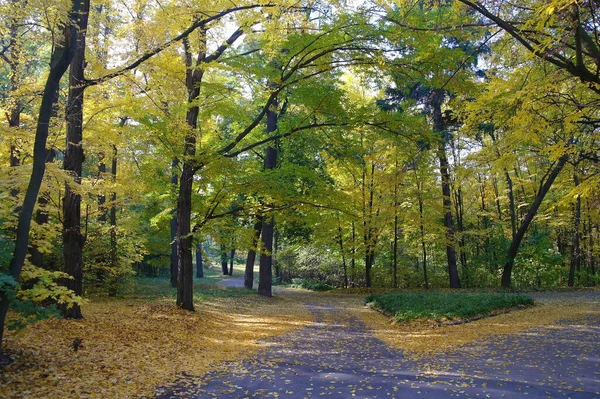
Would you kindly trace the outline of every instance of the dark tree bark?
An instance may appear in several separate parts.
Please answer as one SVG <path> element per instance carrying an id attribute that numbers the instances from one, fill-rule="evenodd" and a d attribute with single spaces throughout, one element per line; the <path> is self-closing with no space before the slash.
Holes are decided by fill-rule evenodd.
<path id="1" fill-rule="evenodd" d="M 98 221 L 102 222 L 106 222 L 107 218 L 107 213 L 105 207 L 106 200 L 106 196 L 103 192 L 98 195 L 98 207 L 100 213 L 98 217 Z M 100 162 L 98 165 L 98 178 L 103 179 L 106 173 L 106 164 L 104 161 L 105 156 L 104 152 L 99 154 Z"/>
<path id="2" fill-rule="evenodd" d="M 573 287 L 575 283 L 575 276 L 576 272 L 579 272 L 581 264 L 581 250 L 580 246 L 581 224 L 581 197 L 578 193 L 576 197 L 576 201 L 573 214 L 574 220 L 572 242 L 572 248 L 568 280 L 568 286 Z M 579 186 L 579 178 L 576 171 L 574 178 L 575 187 Z"/>
<path id="3" fill-rule="evenodd" d="M 542 202 L 554 181 L 568 160 L 568 154 L 564 154 L 559 159 L 552 167 L 545 181 L 541 184 L 534 200 L 522 221 L 510 245 L 507 256 L 507 261 L 504 267 L 501 280 L 501 286 L 508 289 L 511 285 L 511 277 L 515 259 L 522 241 Z"/>
<path id="4" fill-rule="evenodd" d="M 84 71 L 85 65 L 85 39 L 88 22 L 89 10 L 89 0 L 82 0 L 80 11 L 77 16 L 78 34 L 78 41 L 73 58 L 70 65 L 69 88 L 66 117 L 67 125 L 66 150 L 63 164 L 64 170 L 69 172 L 74 178 L 73 182 L 65 184 L 65 193 L 63 201 L 63 248 L 64 262 L 63 271 L 73 278 L 64 280 L 64 285 L 78 295 L 83 295 L 83 264 L 82 251 L 85 239 L 81 232 L 81 196 L 73 185 L 81 185 L 82 168 L 84 159 L 83 144 L 83 109 L 85 85 Z M 75 304 L 70 307 L 61 307 L 62 313 L 65 318 L 79 319 L 83 317 L 79 305 Z"/>
<path id="5" fill-rule="evenodd" d="M 46 191 L 39 195 L 38 200 L 38 208 L 35 215 L 35 220 L 36 224 L 41 225 L 46 225 L 49 221 L 49 214 L 46 210 L 46 206 L 48 205 L 49 201 L 50 193 Z M 45 258 L 43 253 L 39 251 L 38 245 L 32 244 L 29 249 L 30 255 L 30 261 L 34 266 L 42 268 L 44 265 Z M 56 151 L 53 149 L 48 149 L 47 163 L 51 163 L 55 161 Z"/>
<path id="6" fill-rule="evenodd" d="M 259 264 L 259 277 L 258 294 L 269 297 L 272 296 L 272 265 L 274 226 L 274 215 L 271 213 L 266 215 L 262 226 L 261 237 L 261 254 Z M 277 132 L 278 116 L 277 109 L 279 104 L 276 97 L 266 113 L 266 129 L 267 135 Z M 277 163 L 278 151 L 273 145 L 268 145 L 264 161 L 264 171 L 275 169 Z M 273 83 L 269 83 L 268 87 L 274 88 Z"/>
<path id="7" fill-rule="evenodd" d="M 253 227 L 253 232 L 251 248 L 249 249 L 246 261 L 245 269 L 244 282 L 244 286 L 248 289 L 253 289 L 254 271 L 254 267 L 256 256 L 257 246 L 258 244 L 263 223 L 263 217 L 257 214 L 255 223 Z"/>
<path id="8" fill-rule="evenodd" d="M 272 213 L 266 217 L 263 222 L 261 234 L 261 252 L 259 264 L 259 277 L 258 294 L 269 297 L 272 296 L 272 257 L 274 229 L 274 216 Z M 277 150 L 273 147 L 269 146 L 266 151 L 264 170 L 274 169 L 277 161 Z M 271 110 L 267 114 L 267 127 L 268 132 L 272 132 L 276 130 L 277 114 Z"/>
<path id="9" fill-rule="evenodd" d="M 183 164 L 180 179 L 177 206 L 177 233 L 176 237 L 178 258 L 177 263 L 178 267 L 177 278 L 177 306 L 187 310 L 193 311 L 193 278 L 194 277 L 192 247 L 191 212 L 193 179 L 196 170 L 202 167 L 195 158 L 196 152 L 196 132 L 198 125 L 199 106 L 195 104 L 199 95 L 204 74 L 204 65 L 218 59 L 228 47 L 232 45 L 242 34 L 242 30 L 236 30 L 223 45 L 219 46 L 213 54 L 207 56 L 206 40 L 207 28 L 203 24 L 200 34 L 200 40 L 197 58 L 194 65 L 189 42 L 186 36 L 183 40 L 185 57 L 187 98 L 189 107 L 186 116 L 186 122 L 190 130 L 189 134 L 185 138 Z"/>
<path id="10" fill-rule="evenodd" d="M 433 95 L 431 103 L 432 110 L 433 130 L 440 135 L 438 144 L 437 153 L 440 166 L 440 171 L 442 187 L 444 218 L 444 225 L 446 229 L 446 250 L 450 288 L 460 288 L 461 285 L 458 273 L 455 246 L 455 236 L 452 212 L 451 187 L 451 181 L 448 160 L 446 154 L 446 144 L 445 131 L 441 108 L 444 97 L 443 91 L 437 90 Z"/>
<path id="11" fill-rule="evenodd" d="M 47 155 L 46 146 L 49 128 L 49 124 L 52 113 L 54 96 L 58 89 L 60 82 L 70 63 L 73 56 L 73 50 L 77 43 L 78 31 L 77 24 L 72 23 L 65 26 L 64 40 L 55 45 L 51 56 L 50 71 L 46 80 L 42 96 L 42 100 L 38 114 L 33 153 L 33 164 L 31 176 L 25 194 L 22 206 L 19 213 L 14 250 L 9 269 L 11 275 L 15 281 L 19 279 L 28 249 L 29 235 L 33 212 L 44 174 Z M 0 296 L 0 345 L 2 342 L 6 316 L 10 302 L 8 297 Z M 68 16 L 69 21 L 74 21 L 80 7 L 80 1 L 73 0 L 71 10 Z"/>
<path id="12" fill-rule="evenodd" d="M 222 275 L 226 276 L 226 275 L 230 274 L 228 272 L 228 255 L 227 257 L 228 252 L 226 247 L 225 244 L 221 244 L 220 247 L 221 257 L 221 261 Z"/>
<path id="13" fill-rule="evenodd" d="M 232 248 L 230 251 L 230 256 L 229 263 L 230 261 L 229 270 L 229 276 L 231 276 L 233 275 L 233 271 L 235 252 L 236 252 L 235 248 Z"/>
<path id="14" fill-rule="evenodd" d="M 198 243 L 196 246 L 196 277 L 198 278 L 202 278 L 204 277 L 203 270 L 203 258 L 202 251 L 203 251 L 202 247 L 202 243 Z"/>
<path id="15" fill-rule="evenodd" d="M 119 268 L 118 253 L 117 230 L 116 210 L 117 212 L 116 204 L 117 196 L 116 192 L 112 192 L 110 196 L 111 207 L 110 210 L 110 262 L 112 270 L 116 270 Z M 117 176 L 117 165 L 118 161 L 117 156 L 117 147 L 113 144 L 113 155 L 111 165 L 112 182 L 116 182 Z M 116 296 L 118 284 L 118 280 L 113 278 L 110 284 L 108 291 L 108 296 Z"/>
<path id="16" fill-rule="evenodd" d="M 177 277 L 178 281 L 177 288 L 177 306 L 187 310 L 193 311 L 193 267 L 191 227 L 191 212 L 193 179 L 196 165 L 194 158 L 196 154 L 196 133 L 199 111 L 199 107 L 193 104 L 199 95 L 204 71 L 201 67 L 206 56 L 206 32 L 202 31 L 201 40 L 198 57 L 195 67 L 192 63 L 192 56 L 188 40 L 184 39 L 185 60 L 186 68 L 186 86 L 188 94 L 188 103 L 189 107 L 186 116 L 186 121 L 191 132 L 185 137 L 184 146 L 184 156 L 179 188 L 177 207 L 177 236 L 178 268 Z"/>
<path id="17" fill-rule="evenodd" d="M 177 230 L 177 209 L 174 209 L 170 223 L 171 252 L 170 277 L 170 283 L 172 287 L 176 287 L 178 278 L 178 269 Z M 178 170 L 179 160 L 175 158 L 172 162 L 171 169 L 171 183 L 173 187 L 178 187 Z"/>

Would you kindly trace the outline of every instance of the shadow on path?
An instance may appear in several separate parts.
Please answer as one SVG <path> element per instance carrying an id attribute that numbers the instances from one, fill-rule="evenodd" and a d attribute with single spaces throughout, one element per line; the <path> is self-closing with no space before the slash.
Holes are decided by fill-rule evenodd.
<path id="1" fill-rule="evenodd" d="M 532 398 L 600 398 L 600 319 L 596 316 L 574 322 L 564 322 L 553 328 L 540 328 L 469 345 L 451 353 L 441 353 L 417 363 L 404 357 L 402 352 L 392 349 L 375 337 L 363 323 L 340 308 L 316 300 L 307 305 L 315 317 L 315 322 L 304 328 L 264 342 L 265 348 L 254 360 L 224 364 L 219 370 L 200 377 L 184 375 L 171 386 L 159 389 L 156 398 L 317 398 L 327 396 L 337 398 L 409 398 L 423 396 L 427 398 L 466 397 L 497 398 L 525 397 Z"/>

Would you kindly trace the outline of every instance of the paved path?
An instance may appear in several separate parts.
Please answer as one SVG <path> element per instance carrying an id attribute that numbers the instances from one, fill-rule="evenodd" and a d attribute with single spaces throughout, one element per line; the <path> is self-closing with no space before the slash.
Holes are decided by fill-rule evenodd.
<path id="1" fill-rule="evenodd" d="M 563 322 L 559 328 L 540 328 L 471 345 L 450 354 L 441 354 L 427 361 L 429 367 L 410 361 L 399 351 L 391 349 L 383 342 L 375 338 L 362 322 L 338 308 L 314 303 L 308 305 L 317 320 L 305 328 L 265 342 L 265 348 L 254 360 L 227 364 L 219 370 L 200 377 L 184 376 L 171 387 L 163 389 L 156 398 L 318 398 L 322 397 L 343 398 L 410 398 L 415 397 L 436 398 L 459 397 L 501 398 L 521 397 L 534 398 L 600 398 L 600 318 L 597 316 L 575 322 Z"/>

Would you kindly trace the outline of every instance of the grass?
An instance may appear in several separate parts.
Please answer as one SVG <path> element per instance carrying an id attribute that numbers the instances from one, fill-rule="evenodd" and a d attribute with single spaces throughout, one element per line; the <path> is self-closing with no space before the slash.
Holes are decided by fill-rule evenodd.
<path id="1" fill-rule="evenodd" d="M 469 293 L 391 293 L 387 294 L 374 294 L 367 296 L 365 301 L 385 313 L 394 316 L 397 321 L 426 320 L 441 321 L 474 318 L 483 315 L 489 314 L 502 309 L 524 306 L 530 306 L 534 304 L 533 298 L 525 295 L 519 295 L 484 293 L 479 294 Z"/>

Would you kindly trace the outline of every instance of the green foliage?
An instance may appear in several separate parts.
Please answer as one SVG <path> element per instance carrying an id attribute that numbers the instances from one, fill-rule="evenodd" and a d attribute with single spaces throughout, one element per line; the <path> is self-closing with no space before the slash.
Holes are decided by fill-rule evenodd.
<path id="1" fill-rule="evenodd" d="M 298 278 L 293 278 L 290 286 L 294 288 L 300 288 L 309 290 L 322 292 L 323 291 L 329 291 L 335 289 L 335 287 L 330 285 L 323 281 L 319 281 L 315 280 Z"/>
<path id="2" fill-rule="evenodd" d="M 530 306 L 534 304 L 533 298 L 525 295 L 491 294 L 445 293 L 392 293 L 388 294 L 373 294 L 366 297 L 365 301 L 393 316 L 399 321 L 408 321 L 416 319 L 435 320 L 435 321 L 470 318 L 489 313 L 501 309 L 523 306 Z"/>

